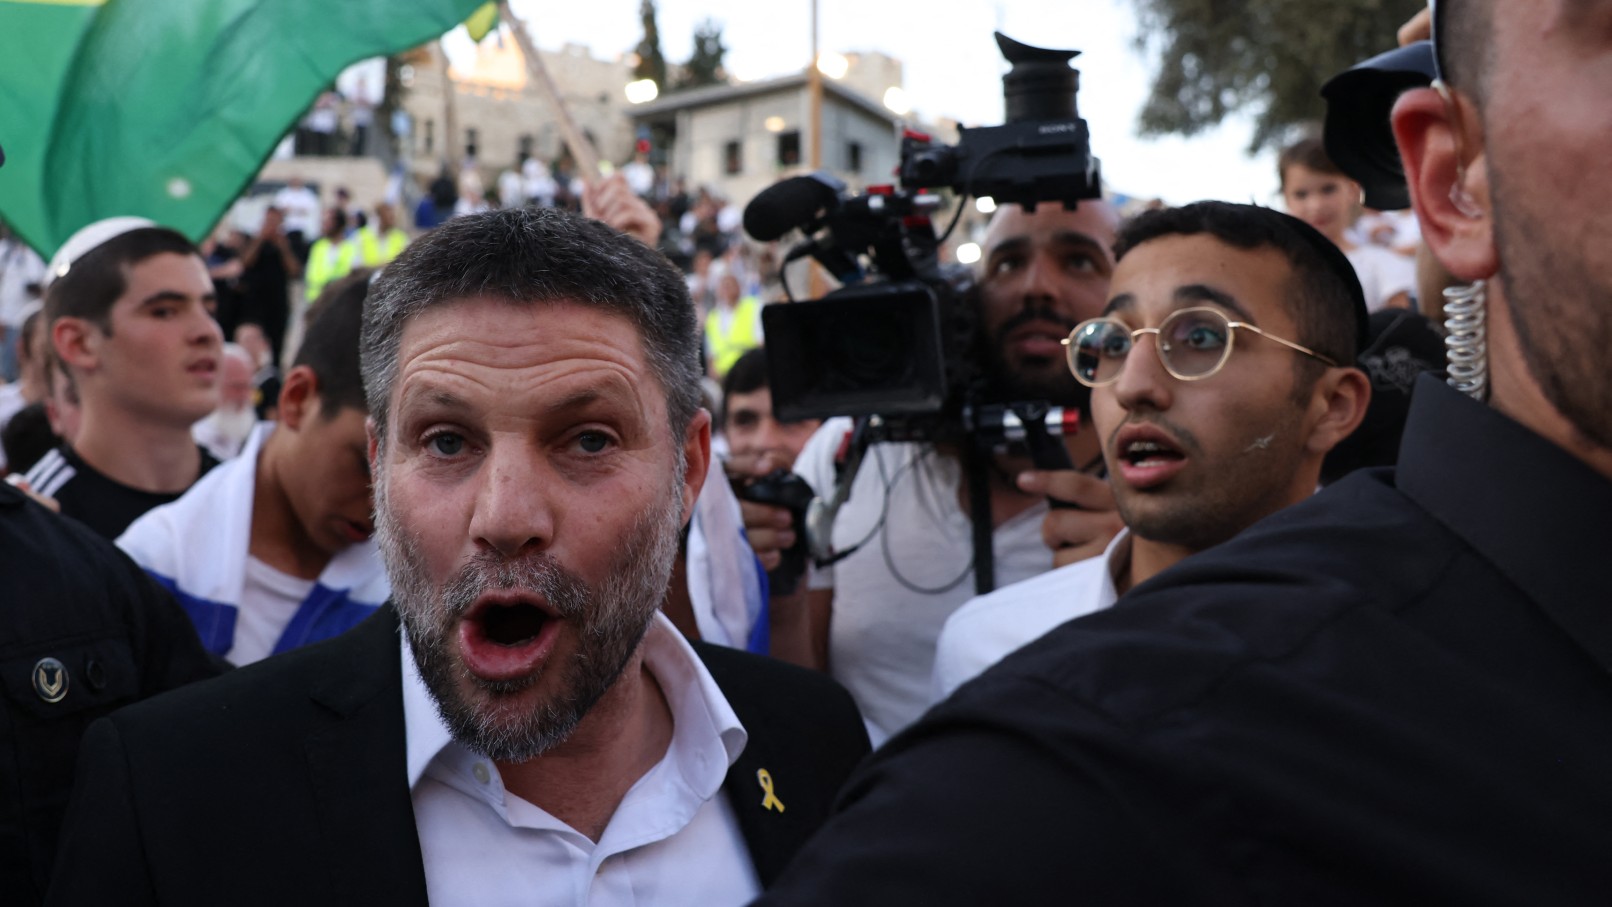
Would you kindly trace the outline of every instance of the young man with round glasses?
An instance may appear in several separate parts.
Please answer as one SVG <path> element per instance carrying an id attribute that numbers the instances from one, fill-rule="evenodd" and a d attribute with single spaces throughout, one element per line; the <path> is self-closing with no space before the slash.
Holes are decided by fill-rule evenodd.
<path id="1" fill-rule="evenodd" d="M 1353 361 L 1364 315 L 1360 286 L 1342 256 L 1324 246 L 1324 237 L 1290 216 L 1253 206 L 1206 202 L 1145 214 L 1120 229 L 1116 250 L 1119 257 L 1104 314 L 1079 324 L 1064 342 L 1071 372 L 1092 391 L 1092 417 L 1119 510 L 1128 528 L 1097 556 L 975 598 L 950 617 L 939 640 L 933 689 L 940 699 L 1009 653 L 1068 620 L 1110 607 L 1125 592 L 1197 551 L 1222 543 L 1255 522 L 1310 495 L 1317 486 L 1325 454 L 1354 429 L 1365 412 L 1371 389 L 1362 371 L 1339 364 Z"/>

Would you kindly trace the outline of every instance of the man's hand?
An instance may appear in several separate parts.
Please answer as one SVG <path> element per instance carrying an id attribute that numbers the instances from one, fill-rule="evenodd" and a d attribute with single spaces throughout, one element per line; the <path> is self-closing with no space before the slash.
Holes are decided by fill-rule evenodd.
<path id="1" fill-rule="evenodd" d="M 653 210 L 629 188 L 622 173 L 617 172 L 608 177 L 585 184 L 582 200 L 584 215 L 598 220 L 645 243 L 652 248 L 656 248 L 662 227 L 660 220 Z"/>
<path id="2" fill-rule="evenodd" d="M 55 498 L 44 495 L 36 491 L 20 473 L 13 473 L 5 477 L 5 481 L 41 505 L 54 512 L 60 513 L 60 504 Z"/>
<path id="3" fill-rule="evenodd" d="M 283 226 L 284 216 L 280 209 L 271 207 L 265 211 L 258 235 L 263 241 L 271 241 L 284 235 Z"/>
<path id="4" fill-rule="evenodd" d="M 782 452 L 774 450 L 763 450 L 730 454 L 724 464 L 724 470 L 730 478 L 737 479 L 759 478 L 767 475 L 778 469 L 790 469 L 793 461 Z"/>
<path id="5" fill-rule="evenodd" d="M 796 540 L 791 512 L 784 507 L 741 500 L 740 505 L 746 536 L 766 572 L 779 567 L 783 551 L 793 546 Z"/>
<path id="6" fill-rule="evenodd" d="M 1399 45 L 1404 46 L 1422 40 L 1428 40 L 1431 36 L 1431 10 L 1424 8 L 1399 28 L 1397 35 Z"/>
<path id="7" fill-rule="evenodd" d="M 1017 484 L 1021 490 L 1075 505 L 1079 509 L 1053 508 L 1044 516 L 1042 531 L 1044 543 L 1054 552 L 1054 567 L 1060 567 L 1101 554 L 1124 525 L 1117 511 L 1111 488 L 1107 480 L 1072 470 L 1028 471 L 1019 474 Z"/>

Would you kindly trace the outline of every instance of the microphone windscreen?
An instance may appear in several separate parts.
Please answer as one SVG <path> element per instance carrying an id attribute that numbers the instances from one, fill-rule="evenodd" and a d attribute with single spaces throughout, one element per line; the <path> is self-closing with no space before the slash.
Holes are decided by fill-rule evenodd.
<path id="1" fill-rule="evenodd" d="M 800 176 L 778 182 L 756 195 L 746 207 L 743 216 L 743 228 L 754 239 L 763 243 L 778 239 L 796 227 L 802 226 L 814 219 L 819 212 L 834 205 L 839 195 L 833 187 L 812 176 Z"/>

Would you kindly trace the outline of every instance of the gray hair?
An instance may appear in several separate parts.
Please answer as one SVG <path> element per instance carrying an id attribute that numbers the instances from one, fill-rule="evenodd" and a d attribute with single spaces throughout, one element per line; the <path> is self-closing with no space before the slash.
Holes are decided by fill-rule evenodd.
<path id="1" fill-rule="evenodd" d="M 397 377 L 402 331 L 410 319 L 435 306 L 459 300 L 489 297 L 524 304 L 564 301 L 596 306 L 626 318 L 637 328 L 650 368 L 665 390 L 669 425 L 677 448 L 700 403 L 699 332 L 685 281 L 677 269 L 654 249 L 601 223 L 556 209 L 526 206 L 457 217 L 415 240 L 374 281 L 364 308 L 360 358 L 365 393 L 381 446 L 386 444 L 389 400 Z"/>

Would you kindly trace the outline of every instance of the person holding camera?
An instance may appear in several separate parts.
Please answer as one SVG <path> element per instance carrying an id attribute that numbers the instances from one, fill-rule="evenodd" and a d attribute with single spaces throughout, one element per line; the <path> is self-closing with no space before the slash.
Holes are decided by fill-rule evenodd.
<path id="1" fill-rule="evenodd" d="M 1077 470 L 1038 472 L 1026 457 L 1000 453 L 988 461 L 990 513 L 972 513 L 961 463 L 962 451 L 946 444 L 884 443 L 872 445 L 832 531 L 836 551 L 853 551 L 828 568 L 812 570 L 804 598 L 771 601 L 774 652 L 828 671 L 856 698 L 876 745 L 918 717 L 927 705 L 936 641 L 946 618 L 975 592 L 972 539 L 975 519 L 990 520 L 997 582 L 1004 585 L 1037 575 L 1055 566 L 1053 546 L 1069 557 L 1099 554 L 1121 527 L 1104 480 L 1088 474 L 1102 462 L 1095 434 L 1084 430 L 1062 440 Z M 1032 209 L 1003 204 L 989 225 L 978 299 L 983 361 L 993 399 L 1037 400 L 1084 409 L 1089 393 L 1068 374 L 1061 342 L 1078 323 L 1100 314 L 1108 291 L 1117 212 L 1101 199 L 1081 202 L 1073 211 L 1051 202 Z M 836 418 L 826 423 L 803 448 L 795 469 L 822 496 L 836 484 L 836 460 L 849 422 Z M 763 557 L 796 541 L 787 510 L 745 502 L 747 532 Z M 1048 511 L 1047 494 L 1081 507 Z"/>

